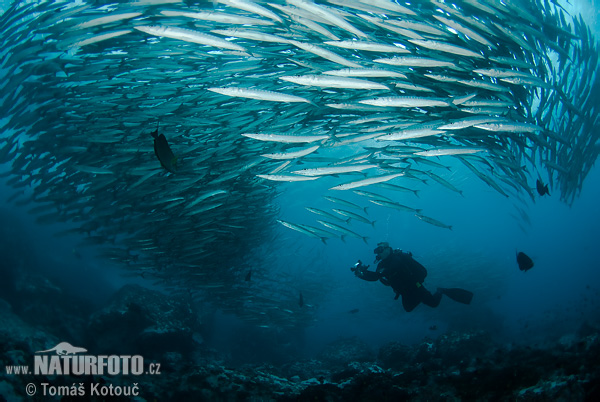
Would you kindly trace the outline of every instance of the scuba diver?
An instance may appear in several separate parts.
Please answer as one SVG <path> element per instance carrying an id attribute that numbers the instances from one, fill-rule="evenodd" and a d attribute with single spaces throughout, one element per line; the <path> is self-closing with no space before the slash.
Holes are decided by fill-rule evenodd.
<path id="1" fill-rule="evenodd" d="M 374 250 L 378 264 L 376 271 L 368 271 L 369 266 L 364 266 L 360 260 L 351 269 L 358 278 L 368 281 L 380 281 L 387 286 L 391 286 L 396 295 L 395 300 L 402 296 L 402 303 L 405 311 L 410 312 L 420 303 L 433 307 L 438 307 L 443 294 L 455 301 L 469 305 L 474 293 L 463 289 L 455 288 L 440 288 L 433 294 L 423 286 L 423 282 L 428 273 L 424 266 L 412 258 L 412 253 L 405 253 L 400 250 L 393 250 L 387 242 L 380 242 Z"/>

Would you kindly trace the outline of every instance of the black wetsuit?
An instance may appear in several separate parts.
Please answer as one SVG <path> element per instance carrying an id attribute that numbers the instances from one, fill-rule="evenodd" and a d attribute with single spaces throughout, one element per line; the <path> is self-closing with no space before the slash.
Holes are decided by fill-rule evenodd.
<path id="1" fill-rule="evenodd" d="M 396 299 L 401 296 L 404 309 L 408 312 L 412 311 L 420 302 L 431 307 L 437 307 L 441 301 L 442 293 L 438 292 L 431 294 L 422 284 L 427 274 L 426 270 L 420 263 L 413 259 L 411 253 L 404 253 L 398 250 L 394 250 L 390 255 L 379 263 L 376 272 L 365 270 L 357 272 L 357 276 L 362 279 L 368 281 L 375 281 L 379 280 L 387 286 L 391 286 L 396 294 Z"/>

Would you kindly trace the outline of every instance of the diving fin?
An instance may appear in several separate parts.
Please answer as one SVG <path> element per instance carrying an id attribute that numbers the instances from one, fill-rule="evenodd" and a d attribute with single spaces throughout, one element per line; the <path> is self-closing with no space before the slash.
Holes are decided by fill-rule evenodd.
<path id="1" fill-rule="evenodd" d="M 457 302 L 465 304 L 470 304 L 474 294 L 468 290 L 457 288 L 438 288 L 438 291 L 445 295 L 451 299 Z"/>

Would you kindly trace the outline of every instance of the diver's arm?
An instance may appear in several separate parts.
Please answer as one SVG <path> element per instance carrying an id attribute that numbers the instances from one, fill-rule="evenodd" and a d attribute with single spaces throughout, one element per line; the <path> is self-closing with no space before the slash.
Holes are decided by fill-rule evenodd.
<path id="1" fill-rule="evenodd" d="M 381 277 L 380 273 L 375 271 L 368 271 L 369 265 L 363 265 L 360 259 L 351 269 L 358 278 L 368 281 L 378 281 Z"/>
<path id="2" fill-rule="evenodd" d="M 358 278 L 368 281 L 376 281 L 380 279 L 381 277 L 380 273 L 373 271 L 369 271 L 365 269 L 365 270 L 356 271 L 355 274 Z"/>

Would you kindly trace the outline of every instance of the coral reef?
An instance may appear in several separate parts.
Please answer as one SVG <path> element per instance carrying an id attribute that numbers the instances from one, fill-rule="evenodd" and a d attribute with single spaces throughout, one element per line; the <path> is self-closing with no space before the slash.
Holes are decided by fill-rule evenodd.
<path id="1" fill-rule="evenodd" d="M 314 359 L 298 359 L 299 352 L 280 364 L 251 363 L 233 364 L 231 356 L 223 355 L 195 340 L 201 324 L 186 301 L 137 286 L 128 285 L 117 292 L 107 306 L 86 316 L 83 310 L 62 303 L 60 315 L 88 322 L 75 328 L 82 333 L 76 337 L 91 354 L 142 354 L 146 364 L 160 364 L 160 374 L 122 375 L 35 375 L 31 372 L 26 375 L 5 374 L 0 380 L 0 402 L 23 399 L 27 384 L 49 383 L 56 387 L 63 386 L 101 384 L 106 387 L 125 387 L 137 384 L 140 396 L 119 396 L 119 400 L 172 400 L 227 401 L 250 400 L 273 401 L 422 401 L 472 400 L 525 401 L 560 400 L 578 401 L 597 400 L 600 396 L 600 333 L 593 325 L 584 323 L 578 333 L 542 347 L 497 344 L 488 333 L 481 331 L 444 333 L 435 339 L 426 338 L 414 346 L 390 341 L 376 353 L 360 338 L 342 338 L 331 343 Z M 35 322 L 35 316 L 15 312 L 10 301 L 0 300 L 0 367 L 32 365 L 35 354 L 65 340 L 51 330 L 46 321 Z M 43 303 L 49 295 L 47 291 L 31 292 L 31 303 Z M 286 344 L 274 342 L 272 348 L 287 348 Z M 270 352 L 279 359 L 284 353 Z"/>

